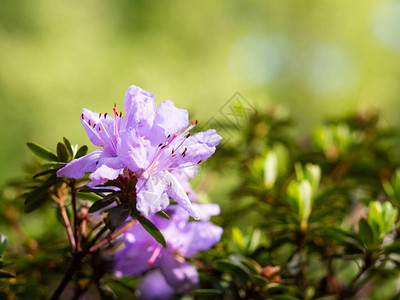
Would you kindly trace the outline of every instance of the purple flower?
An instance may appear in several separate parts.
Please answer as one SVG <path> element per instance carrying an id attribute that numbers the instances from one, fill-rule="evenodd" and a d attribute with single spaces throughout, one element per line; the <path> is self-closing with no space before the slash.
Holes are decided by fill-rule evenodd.
<path id="1" fill-rule="evenodd" d="M 162 274 L 167 285 L 175 292 L 182 293 L 189 292 L 197 287 L 199 280 L 197 270 L 184 259 L 189 257 L 199 251 L 211 248 L 214 244 L 220 240 L 222 233 L 222 229 L 208 221 L 189 222 L 189 215 L 182 209 L 175 205 L 170 207 L 165 211 L 170 217 L 170 221 L 156 215 L 149 218 L 160 230 L 164 236 L 167 242 L 167 247 L 164 248 L 154 240 L 154 239 L 139 223 L 135 225 L 123 235 L 125 248 L 115 254 L 115 263 L 114 268 L 118 276 L 129 275 L 139 275 L 150 269 L 157 269 L 160 273 L 149 273 L 153 276 L 158 277 Z M 145 277 L 140 288 L 146 298 L 157 299 L 156 295 L 158 290 L 163 291 L 168 289 L 163 282 L 153 281 Z M 202 212 L 206 220 L 208 220 L 210 216 L 219 214 L 219 207 L 215 204 L 210 204 L 204 205 L 196 204 Z"/>
<path id="2" fill-rule="evenodd" d="M 118 178 L 126 168 L 133 172 L 138 179 L 136 186 L 137 199 L 136 208 L 147 217 L 169 206 L 169 198 L 173 199 L 195 219 L 199 219 L 199 214 L 192 205 L 187 194 L 187 179 L 178 180 L 183 171 L 192 168 L 212 155 L 221 138 L 213 129 L 191 135 L 191 130 L 197 125 L 193 123 L 189 124 L 187 110 L 176 108 L 171 100 L 163 101 L 156 110 L 156 101 L 152 94 L 136 86 L 132 86 L 127 89 L 124 104 L 126 115 L 122 117 L 122 113 L 118 114 L 114 106 L 114 116 L 93 112 L 84 108 L 81 115 L 81 122 L 87 133 L 91 142 L 100 149 L 72 161 L 57 172 L 57 176 L 65 176 L 71 178 L 82 178 L 86 172 L 91 172 L 90 177 L 92 187 Z"/>

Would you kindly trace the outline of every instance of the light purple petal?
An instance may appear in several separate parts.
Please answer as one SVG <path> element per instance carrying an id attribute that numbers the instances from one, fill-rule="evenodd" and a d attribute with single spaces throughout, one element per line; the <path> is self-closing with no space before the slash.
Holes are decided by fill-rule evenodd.
<path id="1" fill-rule="evenodd" d="M 194 208 L 185 191 L 182 186 L 176 178 L 176 177 L 169 172 L 167 171 L 163 171 L 165 172 L 162 172 L 168 181 L 169 182 L 167 192 L 168 196 L 172 198 L 175 201 L 186 211 L 195 219 L 198 220 L 200 216 L 196 209 Z"/>
<path id="2" fill-rule="evenodd" d="M 85 172 L 94 172 L 100 159 L 110 157 L 110 154 L 105 151 L 101 150 L 97 150 L 84 156 L 80 158 L 73 160 L 64 167 L 57 171 L 57 176 L 60 177 L 64 176 L 70 178 L 74 178 L 76 179 L 85 176 Z"/>
<path id="3" fill-rule="evenodd" d="M 84 128 L 87 133 L 90 140 L 94 145 L 101 147 L 112 155 L 116 155 L 116 151 L 117 139 L 114 130 L 114 120 L 111 116 L 103 114 L 96 113 L 84 108 L 81 115 L 81 122 Z"/>
<path id="4" fill-rule="evenodd" d="M 209 249 L 215 245 L 221 238 L 223 231 L 221 227 L 217 226 L 210 222 L 205 222 L 192 222 L 188 223 L 185 233 L 185 238 L 180 249 L 180 252 L 183 256 L 188 257 L 196 253 L 196 252 Z"/>
<path id="5" fill-rule="evenodd" d="M 139 289 L 141 293 L 141 299 L 146 300 L 157 300 L 168 299 L 172 298 L 175 293 L 174 289 L 166 282 L 165 278 L 162 273 L 158 270 L 152 270 L 145 275 L 139 285 Z"/>
<path id="6" fill-rule="evenodd" d="M 199 281 L 198 273 L 196 269 L 182 258 L 176 258 L 172 253 L 168 253 L 164 251 L 162 256 L 159 261 L 159 265 L 164 276 L 168 284 L 175 289 L 178 293 L 187 293 L 197 288 Z"/>
<path id="7" fill-rule="evenodd" d="M 138 243 L 133 246 L 127 246 L 122 250 L 115 253 L 114 258 L 114 266 L 115 274 L 119 277 L 125 276 L 127 275 L 136 276 L 141 274 L 149 268 L 148 260 L 149 260 L 154 250 L 150 245 L 150 247 L 145 243 Z"/>
<path id="8" fill-rule="evenodd" d="M 188 118 L 188 112 L 183 109 L 176 108 L 172 100 L 165 100 L 158 106 L 154 120 L 151 135 L 152 133 L 152 140 L 154 144 L 158 144 L 160 142 L 166 142 L 167 136 L 172 134 L 177 133 L 187 127 L 189 123 Z"/>
<path id="9" fill-rule="evenodd" d="M 111 168 L 104 164 L 103 164 L 92 173 L 89 177 L 92 181 L 96 183 L 96 185 L 106 183 L 107 181 L 116 179 L 123 172 L 123 168 L 119 169 L 115 169 Z"/>
<path id="10" fill-rule="evenodd" d="M 192 205 L 194 206 L 199 213 L 200 215 L 200 220 L 204 221 L 208 221 L 211 217 L 212 216 L 216 216 L 220 214 L 220 208 L 218 204 L 212 204 L 214 203 L 206 204 L 201 204 L 193 203 Z"/>
<path id="11" fill-rule="evenodd" d="M 170 202 L 168 197 L 166 193 L 165 193 L 168 186 L 168 182 L 166 179 L 164 172 L 148 175 L 147 173 L 142 175 L 138 180 L 136 187 L 137 191 L 137 202 L 136 206 L 139 211 L 146 217 L 147 217 L 167 207 Z"/>
<path id="12" fill-rule="evenodd" d="M 132 85 L 127 89 L 125 98 L 124 103 L 124 108 L 127 114 L 123 119 L 121 123 L 121 128 L 136 128 L 140 133 L 144 133 L 148 131 L 152 126 L 155 115 L 156 107 L 156 101 L 154 97 L 151 93 L 144 90 L 139 87 Z"/>
<path id="13" fill-rule="evenodd" d="M 177 156 L 173 163 L 172 162 L 171 168 L 181 167 L 184 168 L 188 165 L 196 164 L 201 162 L 210 157 L 215 151 L 217 146 L 222 138 L 218 135 L 214 129 L 210 129 L 204 132 L 199 132 L 192 135 L 187 138 L 177 151 Z M 177 144 L 179 141 L 176 141 Z M 187 148 L 187 150 L 184 149 Z"/>
<path id="14" fill-rule="evenodd" d="M 189 199 L 193 202 L 198 200 L 198 196 L 194 190 L 193 189 L 189 181 L 192 178 L 198 173 L 199 167 L 196 165 L 193 166 L 183 167 L 176 168 L 172 170 L 171 171 L 171 172 L 178 180 L 187 194 Z"/>
<path id="15" fill-rule="evenodd" d="M 123 163 L 132 171 L 137 172 L 148 167 L 149 162 L 148 157 L 153 151 L 150 142 L 144 138 L 138 135 L 137 130 L 129 128 L 119 132 L 118 156 Z"/>

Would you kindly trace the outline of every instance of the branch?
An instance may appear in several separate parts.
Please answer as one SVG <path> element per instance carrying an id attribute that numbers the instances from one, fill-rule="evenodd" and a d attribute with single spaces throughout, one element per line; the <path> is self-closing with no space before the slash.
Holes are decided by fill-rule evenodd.
<path id="1" fill-rule="evenodd" d="M 127 223 L 122 227 L 97 244 L 90 248 L 89 252 L 93 252 L 105 245 L 109 243 L 109 242 L 123 233 L 133 226 L 136 222 L 136 220 L 131 220 L 131 221 Z"/>
<path id="2" fill-rule="evenodd" d="M 76 252 L 79 251 L 80 246 L 79 243 L 78 234 L 79 230 L 77 213 L 76 198 L 75 180 L 72 179 L 70 183 L 71 193 L 71 199 L 73 211 L 74 223 L 74 238 L 76 242 L 75 248 Z"/>
<path id="3" fill-rule="evenodd" d="M 73 251 L 76 249 L 76 244 L 75 240 L 70 223 L 65 206 L 60 203 L 59 204 L 60 209 L 66 228 L 68 237 Z"/>
<path id="4" fill-rule="evenodd" d="M 71 261 L 70 265 L 62 280 L 50 299 L 53 300 L 59 299 L 59 298 L 67 285 L 70 281 L 74 273 L 79 267 L 84 256 L 89 253 L 90 249 L 101 236 L 108 229 L 105 225 L 96 235 L 87 246 L 87 247 L 80 252 L 76 253 Z"/>

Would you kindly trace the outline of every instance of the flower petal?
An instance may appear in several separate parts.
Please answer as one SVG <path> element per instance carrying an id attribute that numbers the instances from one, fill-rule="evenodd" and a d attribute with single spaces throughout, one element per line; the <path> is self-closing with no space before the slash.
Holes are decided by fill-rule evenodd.
<path id="1" fill-rule="evenodd" d="M 181 245 L 180 252 L 183 256 L 188 257 L 194 254 L 199 251 L 208 249 L 214 246 L 221 238 L 223 231 L 221 227 L 217 226 L 210 222 L 189 222 L 185 231 L 185 238 Z"/>
<path id="2" fill-rule="evenodd" d="M 147 167 L 149 163 L 148 157 L 153 151 L 149 141 L 138 135 L 137 130 L 129 128 L 119 132 L 119 137 L 120 137 L 118 145 L 118 156 L 123 163 L 133 172 L 137 172 Z"/>
<path id="3" fill-rule="evenodd" d="M 164 174 L 166 180 L 169 182 L 167 192 L 168 196 L 178 203 L 180 207 L 181 207 L 187 212 L 195 219 L 197 220 L 201 217 L 197 211 L 193 206 L 186 193 L 182 186 L 174 175 L 167 171 L 162 171 L 164 172 L 159 172 Z"/>
<path id="4" fill-rule="evenodd" d="M 170 202 L 168 197 L 166 193 L 165 193 L 168 186 L 168 181 L 167 181 L 163 172 L 152 174 L 153 175 L 144 174 L 139 178 L 136 186 L 137 192 L 137 201 L 136 208 L 146 217 L 147 217 L 167 207 Z"/>
<path id="5" fill-rule="evenodd" d="M 199 283 L 199 279 L 197 270 L 183 259 L 178 259 L 171 253 L 164 251 L 160 259 L 158 264 L 168 284 L 175 289 L 178 293 L 187 293 L 193 290 L 197 287 Z"/>
<path id="6" fill-rule="evenodd" d="M 218 204 L 211 203 L 207 204 L 201 204 L 193 203 L 192 205 L 196 208 L 200 215 L 200 220 L 204 221 L 208 221 L 209 220 L 211 216 L 216 216 L 220 214 L 220 208 Z"/>
<path id="7" fill-rule="evenodd" d="M 151 93 L 144 90 L 139 87 L 132 85 L 127 89 L 125 98 L 124 103 L 124 108 L 127 114 L 125 118 L 122 119 L 121 126 L 122 129 L 127 128 L 135 128 L 142 134 L 149 130 L 152 126 L 155 115 L 156 105 L 156 101 L 154 97 Z"/>
<path id="8" fill-rule="evenodd" d="M 147 300 L 159 300 L 168 299 L 172 298 L 175 293 L 174 289 L 166 282 L 165 278 L 162 273 L 158 270 L 152 270 L 145 275 L 139 285 L 139 289 L 141 294 L 141 298 Z"/>
<path id="9" fill-rule="evenodd" d="M 157 144 L 160 142 L 165 142 L 167 136 L 178 132 L 187 127 L 189 123 L 188 118 L 188 111 L 181 109 L 175 107 L 173 101 L 169 100 L 165 100 L 158 106 L 154 120 L 152 131 L 152 138 L 153 144 Z"/>
<path id="10" fill-rule="evenodd" d="M 210 157 L 215 151 L 217 146 L 220 142 L 222 138 L 217 134 L 215 129 L 210 129 L 204 132 L 198 132 L 188 137 L 182 144 L 177 151 L 177 155 L 172 164 L 171 163 L 171 168 L 181 167 L 184 168 L 188 165 L 196 164 Z"/>
<path id="11" fill-rule="evenodd" d="M 154 249 L 150 247 L 145 243 L 137 243 L 133 246 L 127 246 L 122 250 L 115 253 L 114 258 L 114 268 L 116 275 L 120 277 L 128 275 L 135 276 L 139 275 L 145 271 L 149 268 L 148 261 L 150 258 Z"/>
<path id="12" fill-rule="evenodd" d="M 111 154 L 114 155 L 116 154 L 117 139 L 114 132 L 114 120 L 112 117 L 105 114 L 103 115 L 96 113 L 84 108 L 81 115 L 81 122 L 90 140 L 93 144 L 97 146 L 102 147 Z"/>
<path id="13" fill-rule="evenodd" d="M 101 158 L 110 157 L 110 155 L 108 152 L 101 150 L 97 150 L 84 156 L 80 158 L 73 160 L 64 167 L 57 171 L 57 176 L 60 177 L 64 176 L 70 178 L 74 178 L 76 179 L 85 176 L 85 172 L 92 172 L 96 169 L 97 165 L 96 164 Z"/>
<path id="14" fill-rule="evenodd" d="M 117 169 L 111 168 L 104 164 L 98 168 L 91 174 L 89 176 L 90 179 L 98 185 L 99 184 L 103 184 L 110 180 L 114 180 L 115 179 L 123 172 L 123 168 L 119 169 Z"/>

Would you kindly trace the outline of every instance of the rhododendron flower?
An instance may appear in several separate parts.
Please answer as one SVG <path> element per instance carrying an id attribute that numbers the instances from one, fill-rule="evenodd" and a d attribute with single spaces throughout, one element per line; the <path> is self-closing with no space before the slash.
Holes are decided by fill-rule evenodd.
<path id="1" fill-rule="evenodd" d="M 90 185 L 92 187 L 118 178 L 126 168 L 133 172 L 138 179 L 136 186 L 137 199 L 136 208 L 147 217 L 169 206 L 169 196 L 175 201 L 195 219 L 199 219 L 199 213 L 194 209 L 182 184 L 186 185 L 186 181 L 180 182 L 174 174 L 182 174 L 182 170 L 195 166 L 212 155 L 221 138 L 213 129 L 191 135 L 191 130 L 197 125 L 193 123 L 189 124 L 188 112 L 183 109 L 176 108 L 171 100 L 163 101 L 156 110 L 156 100 L 152 94 L 136 86 L 132 86 L 127 89 L 124 104 L 126 115 L 118 114 L 115 106 L 113 116 L 106 114 L 96 113 L 84 108 L 81 115 L 81 122 L 87 133 L 91 142 L 100 149 L 72 161 L 57 172 L 57 176 L 65 176 L 71 178 L 82 178 L 86 172 L 91 172 L 89 177 L 92 181 Z"/>
<path id="2" fill-rule="evenodd" d="M 153 299 L 162 298 L 162 294 L 158 297 L 158 290 L 161 293 L 171 291 L 182 293 L 189 292 L 196 288 L 199 281 L 197 270 L 184 259 L 202 250 L 207 250 L 220 240 L 222 233 L 222 228 L 206 221 L 189 222 L 189 215 L 177 205 L 173 205 L 168 207 L 165 212 L 171 217 L 169 221 L 157 215 L 153 215 L 150 219 L 160 230 L 166 239 L 167 247 L 163 248 L 138 222 L 124 234 L 124 248 L 115 254 L 115 261 L 114 268 L 117 276 L 130 275 L 139 275 L 148 270 L 158 270 L 146 274 L 146 276 L 159 277 L 162 275 L 167 286 L 161 282 L 150 280 L 146 277 L 142 283 L 140 288 L 145 298 Z M 210 216 L 219 214 L 219 207 L 215 204 L 208 204 L 204 205 L 196 204 L 206 220 L 208 220 Z"/>

